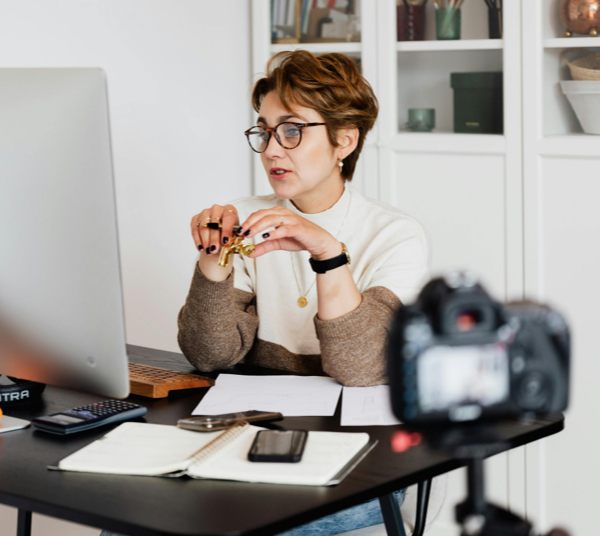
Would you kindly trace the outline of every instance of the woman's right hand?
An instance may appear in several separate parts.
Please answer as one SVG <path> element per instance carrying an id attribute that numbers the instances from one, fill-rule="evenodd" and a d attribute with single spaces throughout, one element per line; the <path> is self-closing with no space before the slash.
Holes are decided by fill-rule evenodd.
<path id="1" fill-rule="evenodd" d="M 202 252 L 198 261 L 200 269 L 206 277 L 212 280 L 219 281 L 226 279 L 233 268 L 231 262 L 228 267 L 222 267 L 218 265 L 219 254 L 222 246 L 227 245 L 235 234 L 235 229 L 239 224 L 239 219 L 236 207 L 229 204 L 223 206 L 216 204 L 195 215 L 191 221 L 191 234 L 197 249 Z"/>

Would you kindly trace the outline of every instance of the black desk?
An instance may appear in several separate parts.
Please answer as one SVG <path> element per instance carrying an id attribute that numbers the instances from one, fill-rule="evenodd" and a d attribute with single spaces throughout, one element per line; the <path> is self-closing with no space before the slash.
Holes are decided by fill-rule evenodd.
<path id="1" fill-rule="evenodd" d="M 21 517 L 29 511 L 136 536 L 232 534 L 268 534 L 278 532 L 460 467 L 461 462 L 431 450 L 424 444 L 401 455 L 390 453 L 389 439 L 396 427 L 352 427 L 357 431 L 366 431 L 380 443 L 340 485 L 328 488 L 173 479 L 51 472 L 45 468 L 102 435 L 103 431 L 91 431 L 72 438 L 56 438 L 27 429 L 0 435 L 0 503 L 19 508 Z M 205 392 L 200 390 L 173 396 L 167 400 L 153 400 L 136 397 L 130 398 L 149 407 L 147 421 L 173 425 L 178 418 L 190 414 Z M 528 424 L 507 424 L 499 427 L 499 434 L 514 448 L 560 431 L 563 427 L 562 416 Z M 10 412 L 14 417 L 30 418 L 95 401 L 100 397 L 48 387 L 43 395 L 44 407 Z M 339 414 L 334 417 L 292 417 L 281 422 L 282 426 L 318 430 L 339 430 Z M 191 369 L 177 355 L 153 351 L 144 362 L 187 371 Z"/>

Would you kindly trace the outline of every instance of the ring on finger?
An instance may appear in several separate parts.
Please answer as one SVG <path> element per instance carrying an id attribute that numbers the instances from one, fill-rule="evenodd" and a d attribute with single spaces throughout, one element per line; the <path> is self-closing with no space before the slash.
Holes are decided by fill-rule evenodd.
<path id="1" fill-rule="evenodd" d="M 218 218 L 207 218 L 200 224 L 202 227 L 216 230 L 221 229 L 221 220 Z"/>

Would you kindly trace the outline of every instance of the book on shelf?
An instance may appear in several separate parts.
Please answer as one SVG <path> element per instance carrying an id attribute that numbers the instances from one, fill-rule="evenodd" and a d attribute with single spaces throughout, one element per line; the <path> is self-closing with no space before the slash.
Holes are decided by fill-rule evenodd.
<path id="1" fill-rule="evenodd" d="M 359 40 L 360 29 L 357 14 L 359 13 L 358 0 L 271 0 L 271 27 L 272 43 L 320 42 L 324 41 L 329 42 L 350 40 L 355 41 Z"/>
<path id="2" fill-rule="evenodd" d="M 63 459 L 50 469 L 69 471 L 126 475 L 175 477 L 188 476 L 192 478 L 243 481 L 261 483 L 308 485 L 337 485 L 370 451 L 377 442 L 370 442 L 367 433 L 356 433 L 315 431 L 309 432 L 304 454 L 299 463 L 250 462 L 246 457 L 257 431 L 264 429 L 247 424 L 234 426 L 221 432 L 201 433 L 182 429 L 175 426 L 134 422 L 128 422 L 120 425 L 102 437 Z"/>

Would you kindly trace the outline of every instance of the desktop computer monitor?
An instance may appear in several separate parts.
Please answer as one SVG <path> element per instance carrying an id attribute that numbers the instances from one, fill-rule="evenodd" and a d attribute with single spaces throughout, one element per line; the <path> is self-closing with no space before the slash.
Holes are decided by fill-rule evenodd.
<path id="1" fill-rule="evenodd" d="M 64 386 L 117 398 L 125 397 L 130 393 L 124 322 L 106 82 L 104 71 L 94 68 L 0 68 L 0 374 L 43 383 Z"/>

